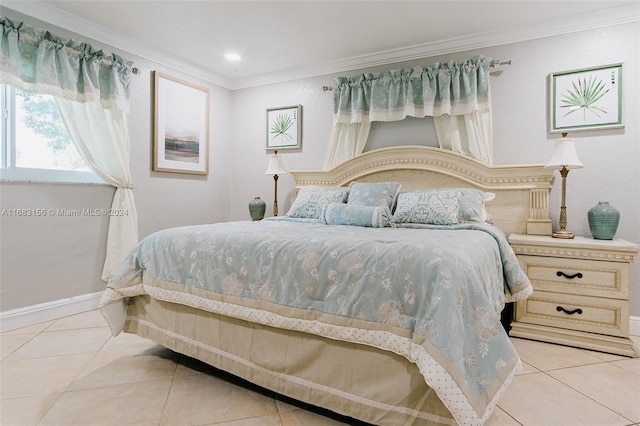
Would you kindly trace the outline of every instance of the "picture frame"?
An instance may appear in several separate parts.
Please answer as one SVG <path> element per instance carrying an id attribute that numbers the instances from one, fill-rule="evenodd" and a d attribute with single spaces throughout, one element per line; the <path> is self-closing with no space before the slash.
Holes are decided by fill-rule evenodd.
<path id="1" fill-rule="evenodd" d="M 289 106 L 276 108 L 270 108 L 266 110 L 266 119 L 267 123 L 266 132 L 266 150 L 270 151 L 288 149 L 297 149 L 301 148 L 302 138 L 302 105 Z"/>
<path id="2" fill-rule="evenodd" d="M 209 174 L 209 121 L 210 93 L 209 89 L 169 75 L 154 71 L 154 118 L 153 141 L 153 171 L 205 175 Z"/>
<path id="3" fill-rule="evenodd" d="M 555 133 L 572 131 L 616 128 L 623 127 L 622 80 L 622 63 L 558 72 L 550 74 L 550 93 L 549 97 L 550 123 L 550 132 Z"/>

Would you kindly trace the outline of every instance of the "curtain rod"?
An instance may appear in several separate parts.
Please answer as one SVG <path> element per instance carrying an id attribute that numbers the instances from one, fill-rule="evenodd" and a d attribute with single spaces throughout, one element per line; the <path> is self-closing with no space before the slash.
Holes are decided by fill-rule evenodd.
<path id="1" fill-rule="evenodd" d="M 504 61 L 503 61 L 495 59 L 490 62 L 490 67 L 495 68 L 497 68 L 502 65 L 511 65 L 512 60 Z M 322 91 L 330 91 L 334 89 L 334 86 L 324 85 L 321 87 Z"/>

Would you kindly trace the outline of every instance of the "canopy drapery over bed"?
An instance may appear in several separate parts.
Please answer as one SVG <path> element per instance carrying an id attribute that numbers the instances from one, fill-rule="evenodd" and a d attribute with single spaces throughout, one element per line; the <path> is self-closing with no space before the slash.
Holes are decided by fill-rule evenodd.
<path id="1" fill-rule="evenodd" d="M 326 171 L 363 152 L 372 121 L 396 121 L 411 117 L 423 118 L 429 116 L 434 118 L 441 148 L 464 154 L 488 164 L 492 162 L 491 104 L 489 82 L 489 70 L 492 59 L 482 56 L 478 56 L 460 63 L 453 61 L 439 62 L 423 67 L 404 68 L 335 79 L 334 90 L 334 125 L 324 167 Z"/>

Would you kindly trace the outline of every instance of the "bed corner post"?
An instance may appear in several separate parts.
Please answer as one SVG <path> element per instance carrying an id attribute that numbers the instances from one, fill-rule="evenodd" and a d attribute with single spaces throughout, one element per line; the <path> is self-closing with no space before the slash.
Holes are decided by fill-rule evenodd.
<path id="1" fill-rule="evenodd" d="M 549 195 L 550 189 L 548 188 L 539 189 L 539 188 L 530 189 L 529 218 L 526 227 L 528 235 L 551 235 L 552 231 L 552 222 L 549 215 Z"/>

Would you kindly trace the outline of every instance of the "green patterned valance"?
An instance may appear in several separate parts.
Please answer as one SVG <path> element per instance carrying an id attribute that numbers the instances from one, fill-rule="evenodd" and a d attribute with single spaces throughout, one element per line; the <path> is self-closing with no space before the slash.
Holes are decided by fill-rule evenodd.
<path id="1" fill-rule="evenodd" d="M 47 31 L 28 26 L 21 22 L 15 23 L 5 17 L 0 16 L 0 23 L 2 27 L 2 34 L 0 42 L 0 82 L 11 85 L 25 91 L 52 95 L 69 100 L 81 102 L 98 102 L 106 109 L 118 108 L 126 113 L 129 108 L 129 91 L 132 63 L 114 54 L 107 55 L 86 43 L 63 39 Z"/>
<path id="2" fill-rule="evenodd" d="M 406 68 L 375 73 L 369 73 L 353 77 L 339 77 L 334 80 L 334 117 L 336 122 L 347 123 L 364 123 L 374 121 L 394 121 L 403 119 L 408 116 L 417 117 L 449 115 L 463 115 L 478 111 L 487 111 L 490 107 L 489 84 L 489 71 L 491 59 L 483 56 L 478 56 L 461 63 L 451 61 L 444 63 L 435 63 L 425 67 Z"/>

